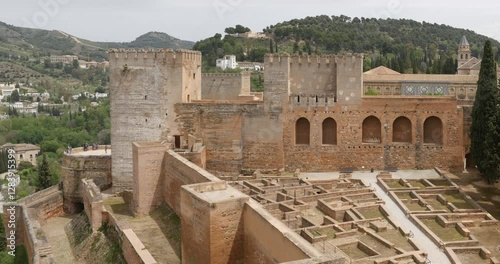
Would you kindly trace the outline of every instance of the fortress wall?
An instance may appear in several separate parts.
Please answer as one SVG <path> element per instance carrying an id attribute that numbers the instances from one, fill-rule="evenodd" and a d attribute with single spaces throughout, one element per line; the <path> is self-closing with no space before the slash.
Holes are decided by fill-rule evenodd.
<path id="1" fill-rule="evenodd" d="M 305 55 L 305 56 L 292 55 L 290 61 L 290 92 L 293 94 L 321 94 L 328 93 L 335 94 L 337 87 L 337 78 L 336 74 L 337 68 L 335 63 L 334 56 L 325 55 L 321 56 L 315 56 L 317 55 L 309 56 Z"/>
<path id="2" fill-rule="evenodd" d="M 201 56 L 199 52 L 182 50 L 174 51 L 166 49 L 149 51 L 139 50 L 111 50 L 109 54 L 110 60 L 110 95 L 112 99 L 111 104 L 111 143 L 114 149 L 113 156 L 113 187 L 118 188 L 132 187 L 132 141 L 153 141 L 172 140 L 171 136 L 179 134 L 175 122 L 175 110 L 173 106 L 177 103 L 201 99 Z"/>
<path id="3" fill-rule="evenodd" d="M 243 122 L 243 153 L 243 169 L 270 169 L 283 168 L 284 161 L 283 158 L 283 149 L 281 125 L 282 121 L 281 116 L 265 115 L 249 115 L 244 117 Z"/>
<path id="4" fill-rule="evenodd" d="M 363 56 L 359 54 L 353 55 L 339 55 L 335 56 L 335 60 L 337 67 L 337 102 L 340 104 L 357 104 L 361 103 L 361 98 L 363 95 Z"/>
<path id="5" fill-rule="evenodd" d="M 102 155 L 90 155 L 78 154 L 79 149 L 74 149 L 74 154 L 66 154 L 65 152 L 62 162 L 62 172 L 61 172 L 63 184 L 64 202 L 64 210 L 67 212 L 74 212 L 78 209 L 75 203 L 79 203 L 83 202 L 82 195 L 80 187 L 82 178 L 92 179 L 101 191 L 111 187 L 112 182 L 111 173 L 112 159 L 110 154 Z"/>
<path id="6" fill-rule="evenodd" d="M 163 202 L 163 188 L 162 171 L 164 166 L 163 159 L 164 161 L 165 152 L 169 149 L 169 145 L 164 142 L 133 142 L 133 166 L 134 170 L 133 199 L 130 205 L 133 213 L 138 216 L 143 215 L 147 215 Z"/>
<path id="7" fill-rule="evenodd" d="M 262 102 L 242 103 L 243 102 L 223 103 L 209 103 L 177 104 L 177 122 L 182 131 L 181 133 L 183 137 L 187 138 L 189 134 L 202 139 L 205 149 L 206 169 L 212 173 L 221 174 L 239 174 L 242 167 L 243 162 L 244 136 L 250 134 L 255 133 L 264 127 L 245 127 L 245 121 L 248 116 L 257 116 L 263 113 L 262 108 Z"/>
<path id="8" fill-rule="evenodd" d="M 292 261 L 305 260 L 320 254 L 312 246 L 297 234 L 288 232 L 289 228 L 277 219 L 271 216 L 269 212 L 256 202 L 252 200 L 245 204 L 243 216 L 244 230 L 244 263 L 280 263 Z M 336 262 L 327 262 L 331 264 Z"/>
<path id="9" fill-rule="evenodd" d="M 221 182 L 221 180 L 201 168 L 190 162 L 173 151 L 169 149 L 165 154 L 163 162 L 163 168 L 162 172 L 163 176 L 163 193 L 164 201 L 173 209 L 176 214 L 180 215 L 181 210 L 180 205 L 180 194 L 181 186 L 186 185 L 207 182 Z"/>
<path id="10" fill-rule="evenodd" d="M 57 185 L 35 193 L 31 195 L 19 200 L 18 203 L 25 205 L 29 208 L 35 208 L 36 210 L 38 220 L 43 221 L 51 217 L 58 216 L 63 214 L 63 192 L 59 188 L 61 186 Z"/>
<path id="11" fill-rule="evenodd" d="M 463 164 L 463 144 L 462 117 L 461 110 L 457 110 L 457 102 L 449 98 L 440 98 L 428 99 L 409 97 L 402 97 L 398 98 L 364 98 L 362 104 L 345 106 L 337 105 L 328 109 L 324 108 L 309 109 L 303 108 L 294 108 L 292 112 L 284 113 L 284 119 L 283 140 L 285 148 L 285 163 L 287 171 L 292 171 L 296 169 L 316 171 L 334 171 L 346 167 L 383 169 L 387 166 L 394 166 L 400 169 L 430 169 L 434 167 L 451 168 L 461 168 Z M 439 117 L 443 123 L 442 145 L 424 144 L 423 139 L 423 126 L 425 119 L 432 116 Z M 362 126 L 364 119 L 370 116 L 376 116 L 381 121 L 381 143 L 362 143 Z M 412 134 L 411 143 L 393 143 L 393 121 L 400 116 L 408 117 L 412 124 Z M 295 123 L 297 118 L 306 117 L 310 123 L 310 145 L 295 145 Z M 337 145 L 322 145 L 322 121 L 329 117 L 333 118 L 337 124 Z"/>
<path id="12" fill-rule="evenodd" d="M 243 72 L 236 74 L 216 74 L 206 73 L 202 74 L 202 100 L 239 100 L 238 96 L 241 94 L 250 94 L 250 72 Z"/>
<path id="13" fill-rule="evenodd" d="M 219 181 L 183 186 L 181 190 L 181 213 L 182 243 L 182 250 L 183 262 L 188 263 L 243 263 L 243 227 L 242 214 L 244 205 L 250 198 L 233 188 L 229 186 L 223 181 Z"/>
<path id="14" fill-rule="evenodd" d="M 3 223 L 5 226 L 5 232 L 8 238 L 12 229 L 8 226 L 9 217 L 12 216 L 7 209 L 11 208 L 11 204 L 15 206 L 15 245 L 18 246 L 23 245 L 27 251 L 29 263 L 32 264 L 37 264 L 54 263 L 54 258 L 52 253 L 52 249 L 43 231 L 38 218 L 38 213 L 36 208 L 30 208 L 23 204 L 24 205 L 9 203 L 3 206 L 3 212 L 4 216 Z M 15 254 L 19 254 L 16 250 Z M 9 240 L 7 240 L 8 244 L 9 246 Z M 8 248 L 9 251 L 12 250 Z"/>
<path id="15" fill-rule="evenodd" d="M 82 179 L 82 188 L 84 208 L 86 214 L 87 214 L 91 228 L 96 232 L 102 225 L 102 213 L 103 209 L 102 196 L 99 189 L 92 180 Z"/>

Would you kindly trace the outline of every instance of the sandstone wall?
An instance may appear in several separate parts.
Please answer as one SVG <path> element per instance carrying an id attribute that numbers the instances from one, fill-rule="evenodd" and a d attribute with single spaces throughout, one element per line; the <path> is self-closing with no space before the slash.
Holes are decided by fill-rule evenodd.
<path id="1" fill-rule="evenodd" d="M 99 190 L 99 189 L 92 180 L 82 179 L 82 188 L 84 207 L 85 212 L 87 215 L 89 220 L 90 226 L 96 232 L 102 225 L 102 214 L 103 208 L 102 199 L 102 195 Z"/>
<path id="2" fill-rule="evenodd" d="M 283 140 L 285 148 L 285 166 L 288 171 L 292 171 L 298 168 L 302 170 L 333 171 L 346 167 L 383 169 L 387 166 L 395 166 L 401 169 L 430 169 L 434 167 L 451 168 L 461 168 L 463 164 L 463 146 L 462 115 L 461 110 L 457 108 L 456 101 L 448 98 L 435 98 L 431 99 L 415 98 L 391 98 L 375 97 L 373 98 L 364 98 L 360 105 L 338 105 L 326 108 L 295 108 L 284 114 Z M 425 119 L 434 115 L 443 121 L 443 134 L 435 136 L 442 137 L 443 145 L 423 143 L 423 126 Z M 362 136 L 362 128 L 363 120 L 371 115 L 377 117 L 381 123 L 381 143 L 363 143 Z M 412 138 L 411 143 L 393 143 L 393 121 L 401 116 L 407 117 L 412 122 Z M 295 145 L 295 121 L 302 116 L 310 121 L 310 145 Z M 337 124 L 337 145 L 322 145 L 322 122 L 329 117 L 333 118 Z"/>
<path id="3" fill-rule="evenodd" d="M 122 247 L 123 255 L 127 263 L 150 264 L 155 264 L 157 263 L 150 253 L 143 244 L 132 229 L 124 229 L 122 236 Z"/>
<path id="4" fill-rule="evenodd" d="M 299 245 L 307 247 L 307 243 L 293 242 L 293 238 L 288 236 L 292 234 L 286 234 L 288 227 L 273 217 L 265 210 L 252 200 L 245 205 L 243 217 L 244 229 L 244 263 L 254 264 L 255 263 L 278 263 L 301 260 L 311 258 Z M 310 255 L 317 254 L 314 249 L 308 248 Z"/>
<path id="5" fill-rule="evenodd" d="M 169 149 L 169 145 L 159 142 L 133 142 L 133 166 L 134 170 L 133 199 L 131 206 L 132 212 L 136 215 L 147 215 L 163 202 L 163 187 L 162 172 L 164 164 L 163 163 L 165 152 Z"/>
<path id="6" fill-rule="evenodd" d="M 292 55 L 290 61 L 290 92 L 293 94 L 335 94 L 337 89 L 337 77 L 336 73 L 337 69 L 334 56 L 315 56 L 304 56 Z"/>
<path id="7" fill-rule="evenodd" d="M 208 73 L 202 74 L 202 100 L 239 100 L 238 96 L 241 94 L 250 94 L 250 72 L 243 72 L 236 74 L 218 74 Z"/>
<path id="8" fill-rule="evenodd" d="M 74 204 L 83 202 L 81 190 L 81 179 L 92 179 L 97 186 L 102 190 L 108 189 L 112 184 L 111 171 L 112 161 L 110 154 L 102 155 L 89 155 L 79 154 L 78 149 L 74 149 L 73 154 L 64 154 L 62 162 L 62 173 L 61 171 L 63 185 L 64 199 L 64 208 L 66 212 L 74 212 L 79 208 Z"/>
<path id="9" fill-rule="evenodd" d="M 163 172 L 162 170 L 163 178 L 163 192 L 164 200 L 174 211 L 178 215 L 180 215 L 181 209 L 180 194 L 181 186 L 198 183 L 209 182 L 220 182 L 221 180 L 204 170 L 190 162 L 173 151 L 171 149 L 165 153 L 163 164 Z"/>
<path id="10" fill-rule="evenodd" d="M 249 197 L 231 187 L 227 186 L 224 181 L 197 184 L 182 187 L 181 194 L 181 215 L 182 241 L 182 249 L 183 263 L 243 263 L 243 230 L 242 213 L 245 202 L 249 200 Z"/>
<path id="11" fill-rule="evenodd" d="M 140 50 L 125 51 L 121 50 L 110 50 L 110 84 L 111 110 L 111 142 L 113 149 L 113 187 L 130 187 L 132 183 L 132 141 L 158 141 L 167 140 L 172 141 L 172 137 L 178 134 L 178 129 L 175 125 L 174 105 L 178 103 L 201 99 L 201 54 L 197 52 L 180 50 L 176 52 L 169 50 L 148 51 Z"/>

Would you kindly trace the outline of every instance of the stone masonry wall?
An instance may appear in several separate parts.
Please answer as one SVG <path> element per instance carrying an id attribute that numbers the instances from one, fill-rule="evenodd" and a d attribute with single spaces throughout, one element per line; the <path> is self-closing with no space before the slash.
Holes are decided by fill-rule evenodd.
<path id="1" fill-rule="evenodd" d="M 304 56 L 292 55 L 290 61 L 290 92 L 293 94 L 336 94 L 337 85 L 336 66 L 334 56 L 330 56 L 326 55 L 322 56 Z"/>
<path id="2" fill-rule="evenodd" d="M 75 154 L 64 154 L 62 162 L 62 175 L 64 198 L 64 207 L 66 212 L 74 212 L 76 208 L 74 204 L 83 202 L 82 195 L 80 187 L 82 178 L 92 179 L 96 185 L 100 188 L 101 191 L 110 188 L 112 183 L 111 172 L 111 167 L 112 163 L 111 159 L 111 155 L 92 155 L 88 156 L 84 155 L 79 155 L 76 149 L 74 148 Z"/>
<path id="3" fill-rule="evenodd" d="M 111 110 L 111 144 L 113 148 L 113 186 L 117 188 L 124 187 L 132 187 L 132 141 L 158 141 L 167 140 L 171 143 L 173 135 L 178 135 L 178 129 L 175 125 L 175 104 L 201 99 L 201 53 L 193 51 L 179 50 L 175 52 L 169 49 L 147 51 L 143 50 L 110 50 L 110 84 Z"/>
<path id="4" fill-rule="evenodd" d="M 250 83 L 249 72 L 243 72 L 236 74 L 218 74 L 206 73 L 202 74 L 202 100 L 238 100 L 238 96 L 241 94 L 250 94 Z"/>
<path id="5" fill-rule="evenodd" d="M 133 142 L 133 163 L 134 173 L 133 196 L 133 200 L 131 204 L 131 211 L 136 215 L 147 215 L 163 202 L 163 189 L 162 172 L 164 164 L 163 163 L 165 152 L 169 149 L 169 145 L 161 142 Z"/>
<path id="6" fill-rule="evenodd" d="M 181 186 L 186 185 L 207 182 L 219 182 L 221 180 L 204 170 L 190 162 L 173 151 L 171 150 L 165 152 L 162 171 L 163 177 L 163 192 L 164 200 L 174 211 L 179 216 L 181 211 L 180 204 L 180 194 Z"/>
<path id="7" fill-rule="evenodd" d="M 429 169 L 434 167 L 451 168 L 461 168 L 463 156 L 463 139 L 461 110 L 457 108 L 456 101 L 446 98 L 389 98 L 375 97 L 373 98 L 364 98 L 360 105 L 342 105 L 338 104 L 334 107 L 309 109 L 299 108 L 294 108 L 289 112 L 285 113 L 283 142 L 285 147 L 285 155 L 286 169 L 292 171 L 298 168 L 302 170 L 333 171 L 346 167 L 383 169 L 387 166 L 395 166 L 401 169 Z M 426 118 L 435 116 L 441 119 L 443 123 L 443 145 L 428 144 L 423 142 L 423 124 Z M 380 143 L 362 143 L 362 126 L 363 120 L 370 116 L 376 116 L 381 122 L 382 137 Z M 400 116 L 408 117 L 412 124 L 412 143 L 392 143 L 393 121 Z M 302 116 L 310 121 L 310 145 L 295 145 L 295 121 Z M 333 118 L 337 124 L 337 145 L 322 145 L 322 121 L 329 117 Z"/>
<path id="8" fill-rule="evenodd" d="M 259 263 L 269 264 L 274 263 L 278 263 L 308 259 L 310 256 L 299 247 L 291 241 L 291 239 L 284 234 L 283 229 L 287 229 L 279 220 L 262 214 L 269 214 L 257 206 L 254 201 L 249 201 L 244 208 L 244 257 L 244 263 L 248 264 Z"/>

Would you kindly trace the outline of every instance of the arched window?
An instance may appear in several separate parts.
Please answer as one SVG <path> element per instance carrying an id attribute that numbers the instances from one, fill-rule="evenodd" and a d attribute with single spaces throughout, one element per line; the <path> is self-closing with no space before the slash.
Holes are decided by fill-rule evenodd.
<path id="1" fill-rule="evenodd" d="M 443 141 L 443 129 L 442 120 L 437 117 L 434 116 L 427 118 L 424 123 L 424 143 L 435 144 L 442 145 Z"/>
<path id="2" fill-rule="evenodd" d="M 336 145 L 337 143 L 337 126 L 336 121 L 332 118 L 327 118 L 323 121 L 322 126 L 322 144 L 327 145 Z"/>
<path id="3" fill-rule="evenodd" d="M 394 142 L 411 143 L 412 141 L 412 126 L 411 122 L 408 118 L 404 117 L 398 117 L 393 123 L 393 137 L 392 141 Z"/>
<path id="4" fill-rule="evenodd" d="M 310 125 L 309 121 L 305 118 L 300 118 L 296 121 L 295 130 L 295 143 L 298 145 L 309 145 L 310 143 Z"/>
<path id="5" fill-rule="evenodd" d="M 363 121 L 362 128 L 362 142 L 365 143 L 381 143 L 381 123 L 379 119 L 377 117 L 373 116 L 369 116 Z"/>

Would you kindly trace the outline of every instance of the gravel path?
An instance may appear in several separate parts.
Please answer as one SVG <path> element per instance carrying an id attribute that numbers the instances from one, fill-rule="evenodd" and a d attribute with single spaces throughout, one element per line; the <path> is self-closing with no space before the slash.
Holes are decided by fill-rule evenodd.
<path id="1" fill-rule="evenodd" d="M 42 228 L 52 249 L 56 264 L 78 263 L 72 254 L 72 250 L 67 236 L 63 227 L 72 220 L 72 218 L 63 216 L 61 217 L 56 217 L 48 219 L 45 224 L 42 225 Z"/>

